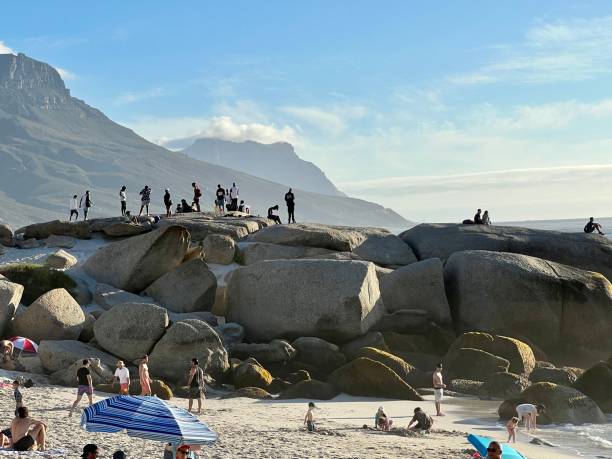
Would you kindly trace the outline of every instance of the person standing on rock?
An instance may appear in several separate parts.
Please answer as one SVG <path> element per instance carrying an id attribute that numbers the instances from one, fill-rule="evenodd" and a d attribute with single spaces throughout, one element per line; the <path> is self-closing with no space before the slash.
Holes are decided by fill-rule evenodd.
<path id="1" fill-rule="evenodd" d="M 149 186 L 145 185 L 143 189 L 139 193 L 141 197 L 141 206 L 139 214 L 139 216 L 141 216 L 144 208 L 145 209 L 146 207 L 146 214 L 148 217 L 149 213 L 149 209 L 151 190 Z"/>
<path id="2" fill-rule="evenodd" d="M 90 407 L 93 403 L 93 383 L 90 368 L 89 370 L 90 363 L 88 359 L 82 361 L 83 365 L 79 368 L 76 373 L 78 385 L 77 394 L 77 398 L 70 409 L 69 416 L 72 416 L 73 411 L 81 401 L 83 395 L 87 394 L 88 399 Z"/>
<path id="3" fill-rule="evenodd" d="M 288 223 L 296 223 L 294 214 L 295 204 L 295 199 L 294 192 L 293 194 L 291 187 L 288 192 L 285 195 L 285 199 L 287 207 L 288 213 Z"/>
<path id="4" fill-rule="evenodd" d="M 117 367 L 115 371 L 114 376 L 118 381 L 120 385 L 120 394 L 124 395 L 128 395 L 129 392 L 130 378 L 129 370 L 125 366 L 123 361 L 119 360 L 117 363 Z"/>
<path id="5" fill-rule="evenodd" d="M 151 380 L 149 375 L 148 362 L 149 358 L 146 354 L 141 361 L 139 368 L 139 377 L 141 388 L 141 395 L 150 396 L 152 395 L 151 388 Z"/>
<path id="6" fill-rule="evenodd" d="M 85 221 L 87 220 L 88 216 L 89 209 L 93 206 L 93 202 L 91 199 L 90 191 L 86 190 L 85 194 L 81 197 L 79 204 L 79 208 L 83 208 L 84 220 Z"/>
<path id="7" fill-rule="evenodd" d="M 126 215 L 127 197 L 127 192 L 126 194 L 127 189 L 126 186 L 122 186 L 122 187 L 119 193 L 121 206 L 121 215 L 124 216 Z"/>
<path id="8" fill-rule="evenodd" d="M 170 217 L 172 216 L 172 212 L 171 208 L 173 203 L 172 204 L 171 196 L 169 190 L 170 189 L 165 189 L 164 200 L 164 205 L 166 209 L 166 217 Z"/>
<path id="9" fill-rule="evenodd" d="M 219 212 L 223 213 L 225 210 L 225 196 L 226 196 L 224 187 L 223 189 L 219 183 L 216 192 L 216 205 L 219 211 Z"/>
<path id="10" fill-rule="evenodd" d="M 69 221 L 72 221 L 73 214 L 75 217 L 75 221 L 79 220 L 78 219 L 79 214 L 78 209 L 79 208 L 78 203 L 78 197 L 77 195 L 73 195 L 72 199 L 70 201 L 70 214 Z"/>
<path id="11" fill-rule="evenodd" d="M 197 358 L 193 358 L 191 362 L 191 367 L 189 373 L 188 383 L 189 391 L 189 400 L 188 411 L 191 412 L 193 405 L 193 400 L 197 399 L 198 409 L 196 414 L 201 414 L 202 398 L 204 398 L 205 383 L 204 380 L 204 370 L 199 366 L 199 362 Z"/>
<path id="12" fill-rule="evenodd" d="M 233 211 L 237 210 L 238 207 L 239 189 L 236 185 L 236 183 L 233 183 L 229 193 L 231 201 L 231 210 Z"/>
<path id="13" fill-rule="evenodd" d="M 201 195 L 202 197 L 202 192 L 200 187 L 196 182 L 192 182 L 192 186 L 194 190 L 193 202 L 192 205 L 195 205 L 196 209 L 197 212 L 201 212 L 200 201 Z"/>
<path id="14" fill-rule="evenodd" d="M 434 394 L 436 413 L 437 416 L 445 416 L 441 411 L 441 403 L 443 396 L 443 391 L 446 386 L 443 382 L 442 369 L 442 362 L 436 365 L 433 375 L 433 382 Z"/>

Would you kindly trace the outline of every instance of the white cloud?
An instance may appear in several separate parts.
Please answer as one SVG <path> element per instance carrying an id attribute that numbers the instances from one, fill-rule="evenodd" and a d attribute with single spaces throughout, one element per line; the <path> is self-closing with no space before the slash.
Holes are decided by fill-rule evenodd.
<path id="1" fill-rule="evenodd" d="M 68 81 L 77 79 L 77 75 L 74 73 L 65 69 L 59 67 L 55 67 L 55 69 L 59 72 L 60 76 L 64 81 Z"/>
<path id="2" fill-rule="evenodd" d="M 289 106 L 281 107 L 281 112 L 285 113 L 323 132 L 336 136 L 344 132 L 347 128 L 348 121 L 363 118 L 367 113 L 366 107 L 355 105 L 343 105 L 341 106 L 326 107 L 308 106 Z"/>
<path id="3" fill-rule="evenodd" d="M 463 85 L 485 84 L 501 81 L 515 81 L 525 83 L 546 83 L 566 81 L 577 81 L 593 79 L 599 75 L 612 73 L 612 62 L 609 57 L 612 52 L 612 16 L 588 19 L 576 19 L 546 23 L 539 23 L 527 31 L 522 42 L 509 45 L 499 45 L 491 48 L 496 54 L 490 62 L 475 71 L 449 77 L 451 83 Z"/>
<path id="4" fill-rule="evenodd" d="M 6 45 L 4 41 L 0 41 L 0 54 L 16 54 L 16 52 L 12 49 Z"/>
<path id="5" fill-rule="evenodd" d="M 137 102 L 148 99 L 161 97 L 165 96 L 169 94 L 168 90 L 162 87 L 155 87 L 143 91 L 137 92 L 125 92 L 117 96 L 112 102 L 116 105 L 122 105 L 129 104 Z"/>

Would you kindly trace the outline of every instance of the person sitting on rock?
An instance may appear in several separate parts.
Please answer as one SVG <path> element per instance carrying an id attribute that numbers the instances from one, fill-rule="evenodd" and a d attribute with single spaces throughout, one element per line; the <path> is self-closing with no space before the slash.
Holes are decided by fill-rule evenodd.
<path id="1" fill-rule="evenodd" d="M 188 204 L 186 200 L 182 198 L 181 203 L 181 213 L 188 213 L 193 212 L 192 206 Z"/>
<path id="2" fill-rule="evenodd" d="M 590 217 L 589 222 L 585 225 L 584 230 L 585 233 L 592 233 L 596 230 L 600 235 L 604 235 L 605 234 L 601 231 L 602 227 L 599 223 L 594 222 L 594 217 Z"/>
<path id="3" fill-rule="evenodd" d="M 280 224 L 282 223 L 280 217 L 274 214 L 274 211 L 278 211 L 279 207 L 280 206 L 276 205 L 268 209 L 268 213 L 267 218 L 274 221 L 275 223 Z"/>
<path id="4" fill-rule="evenodd" d="M 490 219 L 488 210 L 485 210 L 482 217 L 482 224 L 490 226 L 491 225 L 491 221 Z"/>
<path id="5" fill-rule="evenodd" d="M 478 209 L 477 212 L 474 217 L 474 224 L 482 224 L 483 222 L 483 220 L 481 214 L 481 209 Z"/>
<path id="6" fill-rule="evenodd" d="M 419 407 L 414 409 L 414 415 L 408 426 L 408 430 L 421 430 L 426 431 L 430 430 L 433 424 L 433 419 L 428 415 Z"/>
<path id="7" fill-rule="evenodd" d="M 389 431 L 393 423 L 391 419 L 390 420 L 384 411 L 383 406 L 380 406 L 377 411 L 375 415 L 375 428 L 379 428 L 384 431 Z"/>

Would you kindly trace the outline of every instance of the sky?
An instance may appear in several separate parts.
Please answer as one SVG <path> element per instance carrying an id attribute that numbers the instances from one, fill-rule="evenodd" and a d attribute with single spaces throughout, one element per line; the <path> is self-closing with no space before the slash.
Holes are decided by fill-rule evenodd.
<path id="1" fill-rule="evenodd" d="M 299 2 L 273 1 L 91 2 L 59 1 L 47 2 L 8 2 L 2 6 L 3 23 L 0 29 L 0 52 L 19 52 L 57 67 L 73 94 L 155 143 L 174 146 L 176 139 L 209 136 L 238 141 L 291 142 L 302 159 L 314 162 L 347 194 L 380 203 L 415 221 L 456 221 L 471 216 L 477 207 L 488 208 L 494 221 L 582 217 L 612 215 L 612 1 L 448 1 L 432 2 L 335 0 Z"/>

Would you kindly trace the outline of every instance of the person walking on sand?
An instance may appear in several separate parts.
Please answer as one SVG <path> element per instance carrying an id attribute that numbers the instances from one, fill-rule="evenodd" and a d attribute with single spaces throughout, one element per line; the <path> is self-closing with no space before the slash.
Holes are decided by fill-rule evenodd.
<path id="1" fill-rule="evenodd" d="M 145 209 L 146 207 L 146 214 L 148 217 L 149 213 L 149 206 L 150 202 L 151 190 L 149 186 L 145 185 L 143 189 L 139 193 L 141 197 L 141 206 L 139 214 L 139 216 L 141 216 L 144 208 Z"/>
<path id="2" fill-rule="evenodd" d="M 78 197 L 77 195 L 73 195 L 72 199 L 70 201 L 70 214 L 69 221 L 72 221 L 73 214 L 75 217 L 75 221 L 79 220 L 78 219 L 79 214 L 78 209 L 79 208 L 78 203 Z"/>
<path id="3" fill-rule="evenodd" d="M 237 210 L 238 207 L 239 189 L 236 185 L 235 181 L 229 191 L 229 195 L 231 200 L 231 210 L 233 211 Z"/>
<path id="4" fill-rule="evenodd" d="M 219 183 L 216 192 L 216 205 L 219 212 L 222 213 L 225 211 L 225 196 L 226 196 L 224 187 L 223 189 Z"/>
<path id="5" fill-rule="evenodd" d="M 117 367 L 114 374 L 115 379 L 119 381 L 120 387 L 120 394 L 125 395 L 129 394 L 130 377 L 129 370 L 125 366 L 123 361 L 119 360 L 117 363 Z"/>
<path id="6" fill-rule="evenodd" d="M 585 225 L 584 230 L 585 233 L 592 233 L 596 231 L 601 235 L 605 235 L 602 231 L 602 226 L 598 223 L 594 222 L 594 217 L 590 217 L 589 222 Z"/>
<path id="7" fill-rule="evenodd" d="M 438 363 L 435 368 L 433 375 L 433 381 L 434 395 L 436 411 L 436 416 L 445 416 L 441 411 L 441 403 L 443 396 L 443 391 L 446 386 L 443 382 L 442 369 L 442 363 Z"/>
<path id="8" fill-rule="evenodd" d="M 307 431 L 310 432 L 315 432 L 316 428 L 315 423 L 313 410 L 316 409 L 314 402 L 309 402 L 308 407 L 308 409 L 304 419 L 304 423 L 307 427 Z"/>
<path id="9" fill-rule="evenodd" d="M 23 407 L 23 397 L 19 389 L 20 384 L 18 380 L 14 380 L 12 384 L 12 385 L 14 392 L 14 397 L 16 405 L 16 409 L 15 411 L 16 413 L 18 408 Z"/>
<path id="10" fill-rule="evenodd" d="M 70 409 L 69 416 L 72 416 L 73 411 L 80 402 L 84 394 L 87 395 L 90 407 L 93 403 L 93 383 L 90 368 L 89 370 L 90 363 L 88 359 L 84 359 L 81 367 L 77 371 L 76 375 L 78 384 L 77 397 Z"/>
<path id="11" fill-rule="evenodd" d="M 149 358 L 146 354 L 141 361 L 139 368 L 139 377 L 141 388 L 141 395 L 150 396 L 152 395 L 150 383 L 151 381 L 149 374 L 148 363 Z"/>
<path id="12" fill-rule="evenodd" d="M 295 213 L 295 199 L 294 192 L 293 194 L 291 187 L 288 192 L 285 195 L 285 199 L 287 207 L 288 213 L 288 223 L 296 223 L 295 218 L 294 211 Z"/>
<path id="13" fill-rule="evenodd" d="M 119 193 L 120 199 L 121 211 L 121 215 L 124 216 L 126 215 L 127 205 L 127 190 L 126 186 L 122 186 L 122 187 Z"/>
<path id="14" fill-rule="evenodd" d="M 84 220 L 85 222 L 88 218 L 88 214 L 89 210 L 93 205 L 93 201 L 91 199 L 90 191 L 86 190 L 85 194 L 83 195 L 82 196 L 79 203 L 79 207 L 84 209 L 83 210 Z"/>
<path id="15" fill-rule="evenodd" d="M 171 208 L 173 203 L 171 199 L 171 195 L 170 194 L 169 189 L 165 189 L 164 200 L 164 205 L 166 209 L 166 217 L 170 217 L 172 216 L 172 212 Z"/>
<path id="16" fill-rule="evenodd" d="M 520 404 L 516 407 L 516 411 L 520 420 L 523 421 L 527 431 L 534 429 L 536 429 L 536 420 L 537 416 L 545 412 L 545 406 L 541 404 L 536 405 L 525 403 L 527 404 Z"/>
<path id="17" fill-rule="evenodd" d="M 196 209 L 197 212 L 201 212 L 200 201 L 201 195 L 202 197 L 202 192 L 200 187 L 196 182 L 192 182 L 192 186 L 194 190 L 193 202 L 192 205 L 195 205 Z"/>
<path id="18" fill-rule="evenodd" d="M 13 443 L 13 449 L 16 451 L 27 451 L 31 450 L 35 447 L 42 451 L 46 449 L 46 435 L 47 425 L 43 422 L 29 417 L 29 412 L 27 407 L 21 407 L 17 409 L 17 414 L 11 424 L 11 432 Z"/>
<path id="19" fill-rule="evenodd" d="M 197 358 L 193 358 L 191 361 L 191 368 L 190 368 L 188 381 L 189 393 L 188 412 L 192 413 L 193 401 L 196 398 L 198 407 L 196 414 L 201 414 L 202 400 L 205 396 L 205 390 L 204 373 L 203 369 L 199 366 L 199 362 Z"/>

